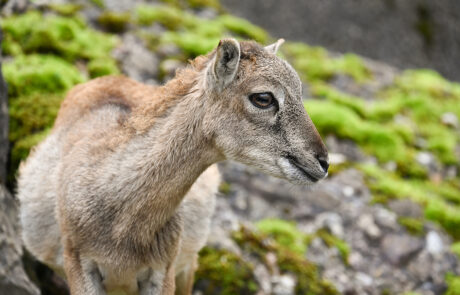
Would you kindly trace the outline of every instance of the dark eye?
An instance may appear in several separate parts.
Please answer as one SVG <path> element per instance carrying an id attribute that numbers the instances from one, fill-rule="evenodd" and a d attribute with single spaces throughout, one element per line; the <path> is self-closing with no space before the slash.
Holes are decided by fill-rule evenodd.
<path id="1" fill-rule="evenodd" d="M 253 105 L 257 107 L 262 109 L 266 109 L 274 105 L 276 102 L 275 98 L 274 98 L 272 93 L 254 93 L 249 96 L 249 99 Z"/>

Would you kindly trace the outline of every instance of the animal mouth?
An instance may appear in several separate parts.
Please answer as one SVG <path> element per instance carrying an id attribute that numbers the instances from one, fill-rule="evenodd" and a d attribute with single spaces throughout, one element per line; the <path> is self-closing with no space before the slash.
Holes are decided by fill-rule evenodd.
<path id="1" fill-rule="evenodd" d="M 305 176 L 311 181 L 313 182 L 317 182 L 319 179 L 310 173 L 306 168 L 306 167 L 299 163 L 299 161 L 293 156 L 289 155 L 285 157 L 289 162 L 290 164 L 294 166 Z"/>

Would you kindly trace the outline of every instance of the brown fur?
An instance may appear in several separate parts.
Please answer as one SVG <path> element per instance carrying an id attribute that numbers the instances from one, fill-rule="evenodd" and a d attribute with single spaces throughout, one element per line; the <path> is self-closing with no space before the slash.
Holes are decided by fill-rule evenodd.
<path id="1" fill-rule="evenodd" d="M 199 176 L 212 164 L 225 159 L 237 160 L 293 182 L 306 184 L 324 177 L 326 173 L 318 161 L 327 158 L 327 152 L 301 101 L 301 84 L 299 78 L 289 65 L 275 56 L 272 49 L 266 50 L 254 42 L 238 42 L 232 39 L 221 41 L 216 51 L 197 59 L 187 68 L 178 72 L 176 78 L 162 87 L 147 86 L 121 76 L 100 78 L 78 86 L 69 92 L 60 109 L 53 131 L 31 156 L 21 170 L 18 195 L 23 205 L 21 219 L 24 227 L 34 227 L 34 220 L 43 215 L 31 216 L 27 212 L 49 212 L 56 201 L 55 212 L 59 230 L 52 219 L 43 219 L 44 227 L 50 229 L 51 239 L 60 238 L 63 246 L 64 267 L 73 294 L 103 294 L 104 289 L 121 288 L 133 294 L 139 287 L 140 294 L 173 294 L 175 289 L 175 268 L 178 258 L 187 253 L 187 247 L 192 247 L 194 255 L 186 261 L 187 266 L 177 278 L 179 292 L 189 294 L 192 286 L 197 247 L 201 243 L 192 241 L 200 222 L 190 223 L 206 206 L 206 202 L 182 200 Z M 262 110 L 248 100 L 251 93 L 271 92 L 277 100 L 277 104 Z M 33 242 L 39 239 L 30 229 L 26 236 L 26 246 L 34 248 Z M 53 166 L 43 170 L 39 157 L 48 157 Z M 46 209 L 40 206 L 39 198 L 46 198 Z"/>

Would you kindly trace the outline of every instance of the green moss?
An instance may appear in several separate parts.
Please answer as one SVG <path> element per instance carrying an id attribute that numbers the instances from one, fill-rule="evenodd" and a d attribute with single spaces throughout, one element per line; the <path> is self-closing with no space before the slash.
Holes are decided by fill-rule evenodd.
<path id="1" fill-rule="evenodd" d="M 266 43 L 268 38 L 267 32 L 260 28 L 261 27 L 256 26 L 244 19 L 239 18 L 231 15 L 223 15 L 218 18 L 218 23 L 222 24 L 225 28 L 234 33 L 244 38 L 249 38 L 261 43 Z"/>
<path id="2" fill-rule="evenodd" d="M 26 95 L 39 92 L 44 93 L 59 93 L 70 88 L 70 87 L 85 80 L 75 66 L 58 57 L 49 55 L 35 55 L 19 56 L 4 64 L 3 68 L 6 82 L 8 83 L 8 93 L 10 97 L 14 97 Z"/>
<path id="3" fill-rule="evenodd" d="M 179 8 L 184 8 L 185 5 L 184 0 L 161 0 L 159 1 L 170 6 L 173 6 Z"/>
<path id="4" fill-rule="evenodd" d="M 278 262 L 278 266 L 281 272 L 288 273 L 297 274 L 297 284 L 295 288 L 295 294 L 300 295 L 306 294 L 317 295 L 338 294 L 332 284 L 319 278 L 316 267 L 310 262 L 298 255 L 292 252 L 280 250 L 277 254 Z"/>
<path id="5" fill-rule="evenodd" d="M 120 74 L 120 73 L 119 69 L 114 59 L 109 58 L 102 58 L 98 59 L 95 59 L 90 61 L 87 66 L 91 78 L 94 78 L 106 75 L 111 75 Z"/>
<path id="6" fill-rule="evenodd" d="M 188 14 L 182 12 L 181 10 L 172 6 L 160 5 L 154 5 L 156 6 L 148 5 L 138 5 L 135 10 L 135 18 L 137 22 L 142 25 L 150 25 L 155 22 L 159 23 L 163 25 L 167 28 L 172 30 L 176 29 L 183 24 L 184 18 L 182 18 Z"/>
<path id="7" fill-rule="evenodd" d="M 221 249 L 215 249 L 208 247 L 206 247 L 201 250 L 199 257 L 199 267 L 195 275 L 196 279 L 196 285 L 200 285 L 200 289 L 204 290 L 204 294 L 221 294 L 225 295 L 242 294 L 255 294 L 258 289 L 258 285 L 253 275 L 253 266 L 238 256 L 228 251 Z"/>
<path id="8" fill-rule="evenodd" d="M 363 120 L 354 112 L 350 108 L 328 101 L 322 101 L 310 100 L 305 103 L 307 111 L 318 130 L 323 136 L 327 134 L 334 134 L 339 137 L 353 140 L 363 147 L 365 151 L 376 156 L 380 161 L 384 162 L 391 161 L 401 162 L 406 160 L 406 152 L 403 138 L 391 128 L 376 123 Z"/>
<path id="9" fill-rule="evenodd" d="M 457 160 L 455 153 L 457 142 L 457 138 L 453 132 L 448 129 L 444 126 L 438 123 L 427 123 L 419 125 L 419 129 L 422 134 L 426 137 L 427 141 L 427 148 L 431 151 L 437 156 L 440 161 L 446 164 L 456 164 Z"/>
<path id="10" fill-rule="evenodd" d="M 457 242 L 451 245 L 451 251 L 458 256 L 459 259 L 460 257 L 460 242 Z"/>
<path id="11" fill-rule="evenodd" d="M 268 269 L 271 270 L 270 264 L 265 260 L 267 253 L 274 253 L 277 258 L 277 263 L 281 274 L 290 273 L 297 277 L 297 284 L 294 292 L 299 295 L 310 294 L 339 294 L 330 283 L 320 278 L 316 266 L 304 258 L 304 256 L 278 243 L 264 234 L 252 231 L 244 227 L 239 230 L 233 233 L 233 238 L 241 248 L 247 252 L 251 253 L 254 258 L 260 260 L 267 265 Z"/>
<path id="12" fill-rule="evenodd" d="M 82 8 L 82 5 L 78 4 L 69 3 L 66 3 L 62 4 L 49 4 L 47 7 L 51 10 L 61 15 L 66 16 L 72 16 L 79 12 Z"/>
<path id="13" fill-rule="evenodd" d="M 60 103 L 64 97 L 64 93 L 52 94 L 34 93 L 32 94 L 9 99 L 9 114 L 10 118 L 9 139 L 11 143 L 12 152 L 8 169 L 9 172 L 8 179 L 10 183 L 14 182 L 15 176 L 19 163 L 26 158 L 31 147 L 37 144 L 40 140 L 44 138 L 48 131 L 52 126 L 59 109 Z"/>
<path id="14" fill-rule="evenodd" d="M 340 254 L 345 264 L 348 264 L 348 259 L 350 252 L 350 246 L 344 241 L 328 232 L 328 231 L 324 229 L 321 229 L 316 232 L 315 236 L 319 237 L 320 238 L 325 242 L 328 247 L 336 247 Z"/>
<path id="15" fill-rule="evenodd" d="M 23 52 L 21 46 L 16 42 L 14 40 L 11 35 L 4 35 L 4 37 L 3 41 L 1 45 L 2 47 L 2 51 L 6 54 L 15 56 L 23 54 Z"/>
<path id="16" fill-rule="evenodd" d="M 418 218 L 406 217 L 399 217 L 398 220 L 399 224 L 400 224 L 405 227 L 408 232 L 414 235 L 423 235 L 424 233 L 424 221 Z"/>
<path id="17" fill-rule="evenodd" d="M 360 165 L 359 168 L 365 173 L 367 182 L 373 194 L 384 196 L 388 198 L 408 198 L 420 204 L 425 207 L 425 217 L 438 223 L 455 239 L 460 239 L 460 206 L 453 204 L 450 199 L 455 187 L 446 183 L 440 185 L 436 185 L 426 181 L 420 180 L 412 180 L 399 178 L 397 174 L 385 171 L 374 165 Z"/>
<path id="18" fill-rule="evenodd" d="M 367 69 L 362 60 L 359 56 L 352 54 L 348 53 L 335 60 L 334 67 L 336 72 L 339 72 L 350 76 L 357 82 L 364 82 L 368 80 L 371 76 L 371 72 Z"/>
<path id="19" fill-rule="evenodd" d="M 104 57 L 108 56 L 118 39 L 114 36 L 105 34 L 93 30 L 89 28 L 79 18 L 50 15 L 45 16 L 36 11 L 30 11 L 26 13 L 4 19 L 1 25 L 5 35 L 7 44 L 3 46 L 6 54 L 15 55 L 22 53 L 53 53 L 71 61 L 78 59 L 90 59 Z M 22 52 L 17 52 L 17 46 L 20 46 Z"/>
<path id="20" fill-rule="evenodd" d="M 334 176 L 343 171 L 352 167 L 352 162 L 351 162 L 347 160 L 346 162 L 338 164 L 331 165 L 328 170 L 328 176 L 330 177 Z"/>
<path id="21" fill-rule="evenodd" d="M 340 57 L 336 58 L 329 56 L 328 52 L 322 48 L 316 47 L 311 47 L 302 43 L 294 43 L 288 42 L 283 46 L 283 51 L 290 60 L 303 79 L 313 82 L 320 80 L 325 82 L 337 74 L 343 74 L 351 76 L 356 82 L 364 82 L 371 77 L 371 72 L 366 67 L 363 62 L 358 56 L 350 54 L 346 54 Z"/>
<path id="22" fill-rule="evenodd" d="M 268 235 L 273 238 L 281 245 L 289 249 L 294 252 L 301 254 L 305 254 L 306 250 L 305 239 L 306 235 L 297 229 L 296 223 L 278 219 L 265 219 L 256 223 L 256 228 L 262 233 Z"/>
<path id="23" fill-rule="evenodd" d="M 339 91 L 335 89 L 327 84 L 323 82 L 319 82 L 317 83 L 313 83 L 310 88 L 310 91 L 313 97 L 318 98 L 322 98 L 326 99 L 335 103 L 346 107 L 352 110 L 356 113 L 361 117 L 364 117 L 367 111 L 365 103 L 361 98 L 352 96 Z"/>
<path id="24" fill-rule="evenodd" d="M 149 25 L 155 22 L 163 25 L 170 30 L 161 35 L 160 43 L 173 43 L 180 47 L 189 58 L 208 53 L 217 46 L 220 39 L 229 35 L 233 35 L 238 38 L 244 38 L 253 39 L 263 43 L 268 39 L 268 34 L 262 29 L 245 20 L 229 15 L 224 14 L 219 16 L 214 19 L 202 19 L 181 10 L 174 6 L 159 5 L 155 6 L 140 5 L 136 9 L 135 18 L 138 23 L 144 25 Z"/>
<path id="25" fill-rule="evenodd" d="M 228 195 L 231 191 L 231 184 L 225 181 L 222 181 L 220 185 L 219 186 L 219 192 L 225 195 Z"/>
<path id="26" fill-rule="evenodd" d="M 432 87 L 419 92 L 409 91 L 410 87 L 406 77 L 402 77 L 397 81 L 404 80 L 381 94 L 382 98 L 372 102 L 367 102 L 359 98 L 341 92 L 322 82 L 312 83 L 311 90 L 313 96 L 327 100 L 329 102 L 306 102 L 313 105 L 310 111 L 312 118 L 319 128 L 326 126 L 326 132 L 354 140 L 370 154 L 374 154 L 382 161 L 392 160 L 397 162 L 402 175 L 410 177 L 427 178 L 427 172 L 425 168 L 416 163 L 415 158 L 416 151 L 415 142 L 416 136 L 425 138 L 427 143 L 427 149 L 435 154 L 441 163 L 455 165 L 458 161 L 455 150 L 460 137 L 455 131 L 441 123 L 441 116 L 446 112 L 452 112 L 460 115 L 460 107 L 457 99 L 452 98 L 440 100 L 428 93 L 436 93 L 443 89 L 447 92 L 454 93 L 455 86 L 445 83 L 440 86 L 431 81 Z M 394 122 L 395 114 L 400 114 L 407 118 L 408 124 Z M 333 118 L 327 118 L 326 113 L 330 110 L 334 114 Z M 392 157 L 393 150 L 397 152 Z"/>
<path id="27" fill-rule="evenodd" d="M 38 94 L 36 93 L 28 96 L 21 96 L 10 100 L 9 112 L 10 118 L 10 132 L 9 137 L 10 141 L 15 142 L 30 135 L 42 131 L 51 127 L 59 109 L 60 103 L 65 95 L 61 94 Z"/>
<path id="28" fill-rule="evenodd" d="M 446 280 L 448 287 L 447 292 L 446 290 L 445 295 L 460 295 L 460 276 L 448 273 L 446 276 Z"/>
<path id="29" fill-rule="evenodd" d="M 401 89 L 395 88 L 385 94 L 385 99 L 380 102 L 379 106 L 387 104 L 386 109 L 393 108 L 391 112 L 395 114 L 397 113 L 404 114 L 413 122 L 413 131 L 426 139 L 428 145 L 428 149 L 434 153 L 440 161 L 446 164 L 451 164 L 458 161 L 455 155 L 455 148 L 456 144 L 459 140 L 459 136 L 447 126 L 441 124 L 441 117 L 443 113 L 448 112 L 460 113 L 459 107 L 454 100 L 440 101 L 436 98 L 422 93 L 406 93 Z M 378 116 L 382 114 L 382 108 L 376 109 L 370 118 L 377 119 L 379 122 Z"/>
<path id="30" fill-rule="evenodd" d="M 457 206 L 450 205 L 440 200 L 433 199 L 428 202 L 425 211 L 425 215 L 427 218 L 437 222 L 448 232 L 450 233 L 452 237 L 456 239 L 460 239 L 460 208 Z"/>
<path id="31" fill-rule="evenodd" d="M 91 2 L 95 5 L 100 8 L 104 8 L 105 6 L 104 0 L 90 0 L 90 2 Z"/>
<path id="32" fill-rule="evenodd" d="M 105 11 L 101 13 L 97 19 L 99 25 L 109 32 L 118 33 L 125 31 L 129 23 L 130 23 L 131 17 L 130 13 L 122 13 Z"/>
<path id="33" fill-rule="evenodd" d="M 216 9 L 220 9 L 221 7 L 219 0 L 186 0 L 186 1 L 191 8 L 201 8 L 208 7 Z"/>
<path id="34" fill-rule="evenodd" d="M 162 37 L 162 43 L 173 43 L 180 47 L 187 55 L 192 57 L 204 54 L 210 51 L 218 45 L 220 38 L 219 36 L 213 37 L 209 37 L 203 38 L 200 34 L 192 32 L 179 32 L 181 33 L 173 32 L 166 32 Z"/>
<path id="35" fill-rule="evenodd" d="M 460 84 L 448 81 L 445 79 L 438 73 L 432 70 L 407 70 L 400 76 L 398 78 L 396 82 L 396 86 L 408 93 L 420 93 L 427 94 L 431 96 L 439 99 L 456 98 L 460 98 Z"/>

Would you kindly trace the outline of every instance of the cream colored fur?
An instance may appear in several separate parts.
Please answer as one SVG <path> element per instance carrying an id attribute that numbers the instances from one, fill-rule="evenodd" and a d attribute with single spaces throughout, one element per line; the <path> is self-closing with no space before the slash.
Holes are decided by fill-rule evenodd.
<path id="1" fill-rule="evenodd" d="M 227 159 L 236 160 L 295 183 L 307 184 L 327 176 L 327 150 L 303 107 L 300 80 L 291 66 L 274 55 L 281 42 L 264 49 L 254 42 L 239 42 L 226 38 L 207 56 L 197 58 L 190 67 L 177 73 L 177 77 L 163 87 L 150 87 L 123 77 L 100 78 L 74 88 L 62 104 L 52 132 L 31 154 L 21 168 L 18 183 L 18 196 L 21 202 L 21 220 L 25 245 L 37 258 L 58 270 L 64 269 L 72 294 L 104 294 L 108 291 L 121 289 L 130 294 L 190 294 L 195 270 L 197 253 L 205 243 L 214 206 L 214 198 L 219 182 L 219 174 L 213 163 Z M 260 108 L 248 98 L 255 93 L 272 93 L 277 102 L 267 108 Z"/>

